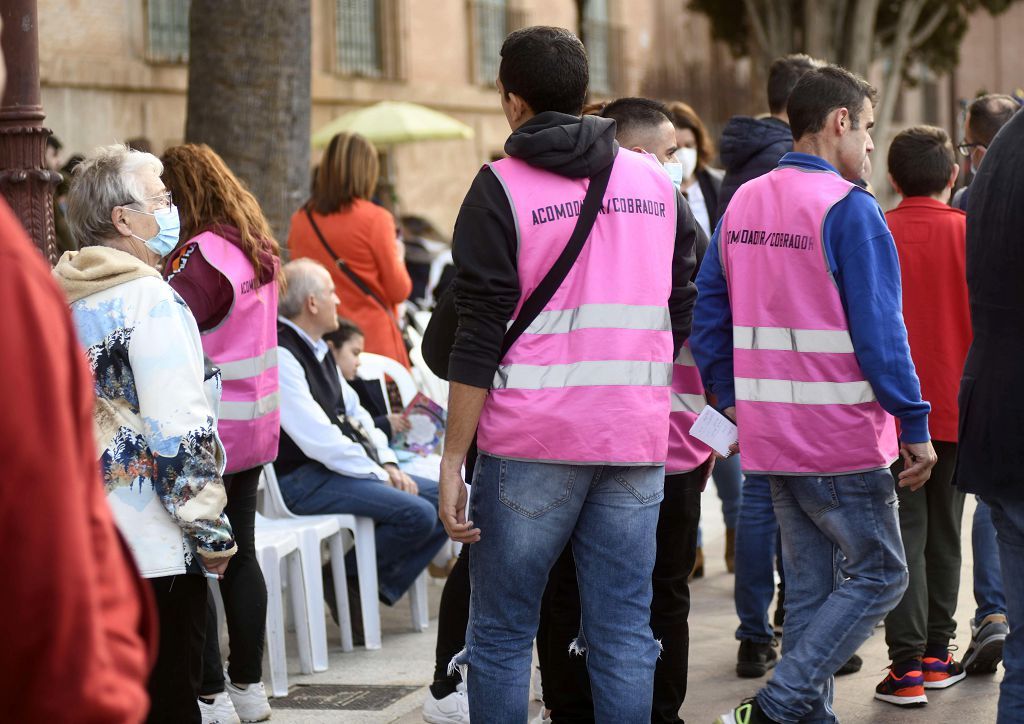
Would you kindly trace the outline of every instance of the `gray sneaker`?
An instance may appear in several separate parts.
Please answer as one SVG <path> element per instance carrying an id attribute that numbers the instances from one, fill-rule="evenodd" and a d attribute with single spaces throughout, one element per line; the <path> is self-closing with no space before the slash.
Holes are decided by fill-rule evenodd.
<path id="1" fill-rule="evenodd" d="M 1002 658 L 1003 645 L 1009 631 L 1006 615 L 1000 614 L 993 614 L 986 617 L 976 626 L 974 621 L 971 622 L 972 638 L 963 660 L 963 664 L 967 673 L 972 675 L 995 673 Z"/>

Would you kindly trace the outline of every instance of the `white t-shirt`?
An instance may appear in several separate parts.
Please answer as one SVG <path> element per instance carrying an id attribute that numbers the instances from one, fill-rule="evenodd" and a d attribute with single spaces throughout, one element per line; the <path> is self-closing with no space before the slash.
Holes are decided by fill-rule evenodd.
<path id="1" fill-rule="evenodd" d="M 710 228 L 710 218 L 705 199 L 698 181 L 694 181 L 692 185 L 686 189 L 686 194 L 689 205 L 696 220 L 707 236 L 710 239 L 712 232 Z"/>

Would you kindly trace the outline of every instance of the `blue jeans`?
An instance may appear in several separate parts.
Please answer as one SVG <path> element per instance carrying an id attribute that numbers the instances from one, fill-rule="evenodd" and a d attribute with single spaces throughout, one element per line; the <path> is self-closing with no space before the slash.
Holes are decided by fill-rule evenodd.
<path id="1" fill-rule="evenodd" d="M 779 522 L 786 573 L 786 616 L 781 659 L 772 678 L 756 696 L 766 715 L 779 722 L 838 722 L 831 708 L 834 691 L 833 673 L 852 656 L 882 618 L 899 603 L 908 584 L 908 573 L 899 525 L 894 481 L 888 469 L 827 477 L 772 476 L 770 480 L 775 510 Z M 845 557 L 837 572 L 838 551 Z"/>
<path id="2" fill-rule="evenodd" d="M 992 519 L 991 508 L 978 496 L 977 505 L 973 519 L 972 535 L 974 592 L 977 607 L 974 620 L 977 624 L 988 615 L 997 614 L 1005 614 L 1008 609 L 1003 591 L 1003 581 L 1001 573 L 999 549 L 996 538 L 996 532 Z"/>
<path id="3" fill-rule="evenodd" d="M 438 516 L 438 483 L 412 475 L 419 488 L 419 495 L 411 495 L 376 479 L 351 478 L 337 474 L 318 463 L 309 463 L 278 479 L 282 495 L 290 511 L 302 515 L 331 514 L 348 514 L 369 517 L 375 521 L 375 535 L 378 577 L 378 594 L 389 606 L 398 601 L 427 566 L 448 538 Z M 357 575 L 354 561 L 350 561 L 347 570 L 351 576 Z"/>
<path id="4" fill-rule="evenodd" d="M 998 540 L 1003 581 L 1008 585 L 1004 588 L 1010 631 L 1003 648 L 1003 664 L 1005 671 L 1000 687 L 1000 695 L 998 709 L 998 724 L 1015 724 L 1024 720 L 1024 625 L 1018 622 L 1024 621 L 1024 501 L 1003 499 L 992 496 L 985 496 L 985 502 L 989 505 Z"/>
<path id="5" fill-rule="evenodd" d="M 541 599 L 550 570 L 568 542 L 572 543 L 581 600 L 582 618 L 577 648 L 584 650 L 592 685 L 596 721 L 647 724 L 651 716 L 654 668 L 660 651 L 649 624 L 659 507 L 663 497 L 664 470 L 661 466 L 619 467 L 522 462 L 481 454 L 477 462 L 472 489 L 470 517 L 481 530 L 481 540 L 470 547 L 471 604 L 465 651 L 457 657 L 457 664 L 467 665 L 471 719 L 498 724 L 521 724 L 527 721 L 533 641 L 537 632 Z"/>
<path id="6" fill-rule="evenodd" d="M 735 529 L 737 525 L 737 519 L 741 505 L 743 478 L 740 466 L 740 459 L 738 455 L 733 455 L 725 459 L 716 461 L 712 477 L 722 504 L 722 512 L 726 528 Z"/>
<path id="7" fill-rule="evenodd" d="M 767 614 L 775 592 L 774 572 L 779 528 L 772 504 L 771 486 L 768 477 L 760 475 L 748 475 L 744 481 L 736 531 L 734 601 L 740 624 L 736 632 L 736 639 L 768 643 L 775 637 Z"/>

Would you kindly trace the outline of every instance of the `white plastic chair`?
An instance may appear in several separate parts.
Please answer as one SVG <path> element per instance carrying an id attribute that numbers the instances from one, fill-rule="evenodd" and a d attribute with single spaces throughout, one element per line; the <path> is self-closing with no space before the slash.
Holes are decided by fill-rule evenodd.
<path id="1" fill-rule="evenodd" d="M 381 637 L 374 524 L 371 518 L 342 514 L 303 516 L 292 513 L 285 503 L 272 465 L 264 465 L 265 493 L 261 512 L 269 519 L 303 520 L 307 518 L 334 518 L 341 529 L 349 532 L 354 541 L 365 644 L 366 649 L 380 649 Z M 336 555 L 332 547 L 332 566 L 339 617 L 341 621 L 343 649 L 347 642 L 351 648 L 351 630 L 349 624 L 349 609 L 344 562 L 344 554 Z M 409 591 L 413 629 L 418 632 L 424 631 L 429 623 L 427 600 L 426 577 L 424 572 Z M 339 559 L 342 566 L 336 565 Z"/>
<path id="2" fill-rule="evenodd" d="M 285 647 L 285 621 L 282 592 L 281 563 L 286 563 L 300 664 L 303 673 L 311 673 L 313 668 L 310 640 L 309 623 L 303 599 L 304 588 L 302 566 L 299 556 L 299 540 L 294 532 L 283 530 L 256 529 L 255 541 L 257 558 L 266 582 L 268 598 L 266 631 L 267 651 L 270 667 L 270 685 L 272 696 L 283 697 L 288 695 L 287 662 Z"/>
<path id="3" fill-rule="evenodd" d="M 382 380 L 384 375 L 390 377 L 397 385 L 403 404 L 408 405 L 416 395 L 418 388 L 410 372 L 401 363 L 386 356 L 365 352 L 360 355 L 360 366 L 358 372 L 359 377 L 365 380 Z M 390 412 L 390 404 L 385 393 L 385 398 Z"/>
<path id="4" fill-rule="evenodd" d="M 294 532 L 298 537 L 304 584 L 305 606 L 310 625 L 313 671 L 318 672 L 326 671 L 329 667 L 326 622 L 321 564 L 321 545 L 324 540 L 328 543 L 340 624 L 342 650 L 346 652 L 353 650 L 352 634 L 349 613 L 344 555 L 345 543 L 339 523 L 334 516 L 307 516 L 300 519 L 269 519 L 257 513 L 256 522 L 257 530 L 281 530 Z"/>

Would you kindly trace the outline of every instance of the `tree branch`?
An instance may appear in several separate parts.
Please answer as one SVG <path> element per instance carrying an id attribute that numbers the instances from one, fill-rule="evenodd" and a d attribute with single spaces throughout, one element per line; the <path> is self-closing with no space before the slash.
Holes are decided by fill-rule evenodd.
<path id="1" fill-rule="evenodd" d="M 760 48 L 762 56 L 766 56 L 770 55 L 770 47 L 767 34 L 765 28 L 764 20 L 760 17 L 759 12 L 758 3 L 754 0 L 744 0 L 744 5 L 746 9 L 749 22 L 757 44 Z"/>
<path id="2" fill-rule="evenodd" d="M 852 22 L 847 26 L 848 34 L 845 40 L 845 47 L 849 48 L 849 66 L 851 70 L 861 75 L 867 75 L 871 59 L 872 39 L 875 33 L 877 14 L 880 0 L 857 0 L 854 9 Z"/>
<path id="3" fill-rule="evenodd" d="M 925 43 L 939 27 L 947 15 L 949 10 L 949 6 L 943 6 L 941 9 L 934 13 L 920 30 L 910 38 L 909 48 L 912 49 L 919 47 Z"/>

